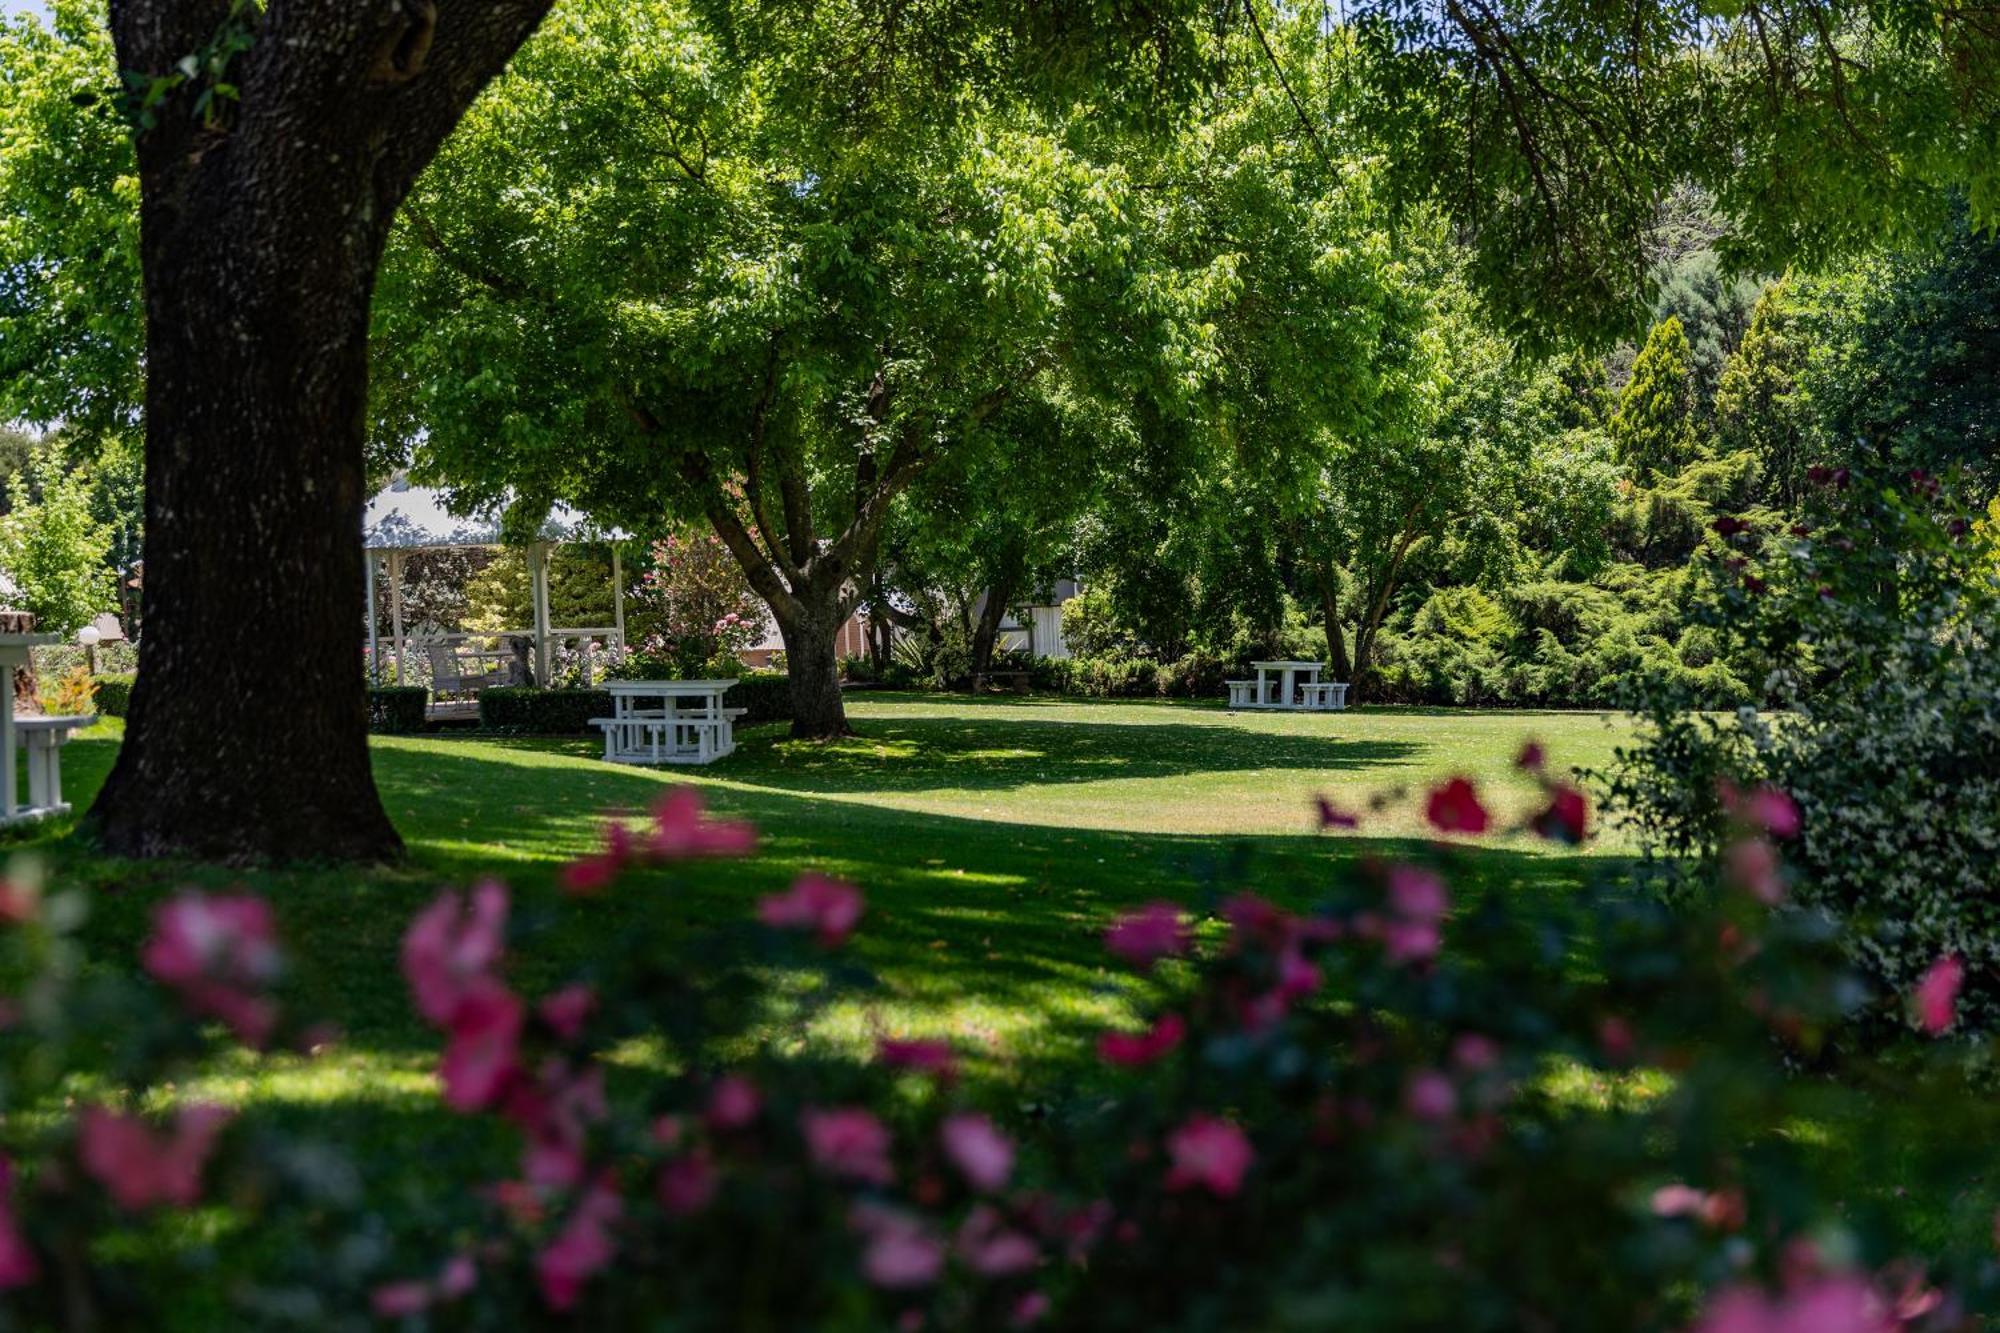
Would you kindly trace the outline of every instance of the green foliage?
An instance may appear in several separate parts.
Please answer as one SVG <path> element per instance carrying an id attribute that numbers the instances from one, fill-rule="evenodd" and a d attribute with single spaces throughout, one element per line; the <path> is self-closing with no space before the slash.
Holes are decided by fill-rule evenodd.
<path id="1" fill-rule="evenodd" d="M 374 732 L 389 734 L 410 734 L 424 731 L 430 690 L 422 686 L 370 687 L 368 692 L 369 712 L 369 729 Z"/>
<path id="2" fill-rule="evenodd" d="M 1632 372 L 1609 427 L 1621 461 L 1642 481 L 1656 474 L 1673 475 L 1693 461 L 1700 447 L 1696 429 L 1692 351 L 1679 317 L 1670 315 L 1652 328 L 1633 365 Z"/>
<path id="3" fill-rule="evenodd" d="M 106 674 L 95 677 L 95 709 L 101 716 L 122 718 L 128 715 L 131 693 L 136 677 L 129 673 L 119 674 Z"/>
<path id="4" fill-rule="evenodd" d="M 2000 922 L 1993 850 L 2000 842 L 2000 584 L 1993 577 L 1993 548 L 1970 526 L 1968 510 L 1933 484 L 1906 493 L 1858 480 L 1851 489 L 1825 488 L 1810 502 L 1811 525 L 1797 535 L 1763 528 L 1737 537 L 1703 568 L 1709 620 L 1718 650 L 1756 663 L 1778 713 L 1716 718 L 1684 713 L 1685 691 L 1658 691 L 1650 702 L 1651 732 L 1614 776 L 1613 791 L 1656 851 L 1681 861 L 1661 863 L 1673 884 L 1719 862 L 1731 837 L 1728 811 L 1716 792 L 1724 779 L 1743 789 L 1770 781 L 1793 795 L 1804 817 L 1792 857 L 1791 896 L 1837 921 L 1844 945 L 1890 999 L 1878 1016 L 1899 1022 L 1896 1001 L 1939 956 L 1953 953 L 1967 962 L 1969 1006 L 1982 1030 L 2000 1026 Z"/>
<path id="5" fill-rule="evenodd" d="M 78 473 L 66 473 L 55 451 L 44 449 L 26 471 L 9 480 L 10 509 L 0 520 L 0 570 L 13 582 L 20 607 L 35 614 L 38 630 L 66 637 L 116 604 L 113 574 L 106 564 L 111 544 L 111 528 L 92 517 L 89 479 Z"/>
<path id="6" fill-rule="evenodd" d="M 1660 266 L 1655 276 L 1659 287 L 1652 312 L 1655 325 L 1673 317 L 1679 321 L 1688 341 L 1693 410 L 1700 421 L 1707 422 L 1713 418 L 1718 390 L 1728 360 L 1744 337 L 1764 285 L 1753 278 L 1724 276 L 1716 252 L 1705 246 Z"/>
<path id="7" fill-rule="evenodd" d="M 1780 282 L 1767 289 L 1758 301 L 1743 339 L 1723 369 L 1715 401 L 1717 447 L 1726 452 L 1746 452 L 1756 459 L 1760 476 L 1760 496 L 1779 508 L 1791 509 L 1802 499 L 1815 441 L 1813 418 L 1799 392 L 1799 377 L 1809 350 L 1789 282 Z"/>

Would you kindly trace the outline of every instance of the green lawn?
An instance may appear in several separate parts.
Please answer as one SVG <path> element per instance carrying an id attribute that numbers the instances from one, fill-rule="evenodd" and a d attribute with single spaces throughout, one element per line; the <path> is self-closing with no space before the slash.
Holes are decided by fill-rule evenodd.
<path id="1" fill-rule="evenodd" d="M 390 871 L 298 870 L 253 877 L 271 895 L 298 960 L 302 997 L 347 1029 L 353 1061 L 407 1050 L 419 1032 L 389 966 L 404 922 L 438 886 L 496 873 L 513 884 L 524 905 L 551 902 L 556 868 L 595 845 L 602 811 L 640 811 L 669 782 L 698 784 L 718 811 L 754 819 L 766 837 L 758 860 L 637 876 L 625 891 L 538 939 L 534 962 L 552 978 L 588 961 L 601 932 L 645 930 L 670 951 L 691 932 L 747 915 L 753 901 L 806 867 L 827 870 L 863 886 L 872 905 L 857 951 L 887 984 L 868 1012 L 846 1012 L 836 1030 L 954 1033 L 1003 1057 L 1075 1041 L 1118 1010 L 1118 973 L 1104 965 L 1096 933 L 1119 906 L 1163 895 L 1192 899 L 1215 887 L 1250 887 L 1296 903 L 1311 897 L 1330 863 L 1422 833 L 1418 803 L 1429 780 L 1461 771 L 1482 778 L 1496 808 L 1518 815 L 1535 794 L 1511 763 L 1525 738 L 1538 737 L 1561 764 L 1601 765 L 1625 732 L 1608 715 L 1387 709 L 1318 715 L 1231 714 L 1203 705 L 871 696 L 851 700 L 856 737 L 833 745 L 791 742 L 778 727 L 746 730 L 737 754 L 705 770 L 645 770 L 603 765 L 590 742 L 479 738 L 469 734 L 377 739 L 377 782 L 411 852 L 407 865 Z M 48 857 L 55 875 L 99 887 L 95 936 L 110 950 L 129 951 L 144 934 L 144 907 L 177 883 L 227 884 L 240 877 L 210 870 L 108 862 L 70 844 L 59 825 L 15 842 Z M 1622 850 L 1615 838 L 1561 855 L 1530 836 L 1489 838 L 1471 862 L 1476 880 L 1556 892 L 1581 878 L 1593 857 Z M 81 809 L 108 768 L 118 732 L 107 723 L 68 750 L 67 787 Z M 1318 792 L 1356 810 L 1385 795 L 1358 835 L 1317 835 L 1311 801 Z"/>

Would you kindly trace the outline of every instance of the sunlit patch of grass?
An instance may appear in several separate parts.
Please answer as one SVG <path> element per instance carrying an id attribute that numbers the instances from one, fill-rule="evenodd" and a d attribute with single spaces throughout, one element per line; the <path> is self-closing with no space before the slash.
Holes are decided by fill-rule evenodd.
<path id="1" fill-rule="evenodd" d="M 1594 1113 L 1640 1112 L 1655 1104 L 1672 1090 L 1675 1081 L 1666 1071 L 1654 1068 L 1608 1071 L 1574 1060 L 1554 1060 L 1536 1078 L 1536 1088 L 1556 1104 Z"/>

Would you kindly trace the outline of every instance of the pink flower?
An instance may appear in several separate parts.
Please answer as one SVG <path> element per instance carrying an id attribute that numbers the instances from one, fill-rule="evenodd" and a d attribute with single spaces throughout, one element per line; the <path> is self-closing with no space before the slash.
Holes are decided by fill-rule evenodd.
<path id="1" fill-rule="evenodd" d="M 534 1083 L 516 1078 L 509 1086 L 503 1112 L 523 1130 L 527 1143 L 524 1153 L 523 1174 L 530 1183 L 547 1188 L 571 1189 L 582 1181 L 585 1165 L 585 1149 L 590 1127 L 607 1118 L 603 1066 L 589 1065 L 580 1070 L 561 1060 L 546 1061 Z"/>
<path id="2" fill-rule="evenodd" d="M 1797 836 L 1802 826 L 1802 819 L 1796 803 L 1788 793 L 1768 783 L 1759 785 L 1746 795 L 1727 777 L 1717 782 L 1717 794 L 1724 808 L 1730 815 L 1749 827 L 1782 840 L 1788 840 Z"/>
<path id="3" fill-rule="evenodd" d="M 799 876 L 787 893 L 763 897 L 758 904 L 758 918 L 766 925 L 782 929 L 813 930 L 824 947 L 838 947 L 852 932 L 864 911 L 864 901 L 859 891 L 848 884 L 820 874 L 808 872 Z"/>
<path id="4" fill-rule="evenodd" d="M 861 1265 L 864 1278 L 873 1285 L 890 1290 L 904 1290 L 927 1286 L 936 1280 L 944 1268 L 945 1246 L 920 1219 L 904 1211 L 861 1202 L 850 1213 L 850 1225 L 866 1238 Z"/>
<path id="5" fill-rule="evenodd" d="M 956 1056 L 950 1044 L 941 1040 L 884 1038 L 878 1042 L 877 1057 L 885 1066 L 895 1069 L 905 1069 L 932 1075 L 942 1080 L 949 1080 L 956 1075 Z"/>
<path id="6" fill-rule="evenodd" d="M 378 1318 L 389 1319 L 412 1316 L 423 1312 L 431 1305 L 433 1297 L 430 1283 L 419 1280 L 405 1280 L 378 1285 L 370 1294 L 371 1309 Z"/>
<path id="7" fill-rule="evenodd" d="M 870 1112 L 859 1107 L 822 1110 L 808 1109 L 801 1114 L 802 1129 L 812 1161 L 822 1170 L 835 1177 L 877 1185 L 889 1184 L 894 1174 L 889 1158 L 891 1139 L 888 1129 Z"/>
<path id="8" fill-rule="evenodd" d="M 975 1273 L 988 1278 L 1004 1277 L 1031 1270 L 1040 1262 L 1039 1246 L 1027 1235 L 1008 1226 L 997 1210 L 983 1203 L 969 1211 L 957 1234 L 954 1247 L 962 1261 Z"/>
<path id="9" fill-rule="evenodd" d="M 544 997 L 537 1005 L 537 1012 L 544 1023 L 564 1041 L 573 1041 L 580 1033 L 589 1015 L 595 1008 L 596 998 L 592 987 L 582 984 L 576 984 L 561 989 Z"/>
<path id="10" fill-rule="evenodd" d="M 546 1304 L 557 1312 L 573 1309 L 585 1281 L 608 1265 L 616 1252 L 610 1230 L 622 1213 L 613 1178 L 608 1173 L 591 1186 L 552 1241 L 537 1254 L 535 1261 L 536 1277 Z"/>
<path id="11" fill-rule="evenodd" d="M 726 1132 L 748 1128 L 762 1112 L 762 1098 L 754 1083 L 746 1077 L 738 1074 L 728 1074 L 717 1080 L 710 1090 L 705 1116 L 710 1127 L 718 1131 Z"/>
<path id="12" fill-rule="evenodd" d="M 1391 867 L 1388 873 L 1388 896 L 1390 909 L 1404 919 L 1412 921 L 1435 922 L 1442 919 L 1448 907 L 1448 892 L 1442 879 L 1436 873 L 1418 866 L 1400 863 Z"/>
<path id="13" fill-rule="evenodd" d="M 1556 784 L 1551 788 L 1549 805 L 1532 819 L 1530 828 L 1541 837 L 1574 845 L 1583 841 L 1587 831 L 1588 813 L 1587 799 L 1582 791 L 1568 784 Z"/>
<path id="14" fill-rule="evenodd" d="M 1462 1069 L 1473 1071 L 1489 1070 L 1499 1063 L 1501 1052 L 1499 1044 L 1489 1037 L 1474 1033 L 1465 1033 L 1453 1043 L 1452 1062 Z"/>
<path id="15" fill-rule="evenodd" d="M 1159 1017 L 1148 1030 L 1142 1033 L 1107 1032 L 1101 1035 L 1097 1044 L 1098 1057 L 1108 1064 L 1120 1066 L 1139 1066 L 1155 1062 L 1176 1049 L 1185 1037 L 1186 1024 L 1179 1014 L 1169 1013 Z"/>
<path id="16" fill-rule="evenodd" d="M 1650 1204 L 1653 1215 L 1665 1218 L 1687 1218 L 1697 1220 L 1710 1229 L 1733 1232 L 1743 1226 L 1745 1206 L 1741 1192 L 1731 1189 L 1708 1193 L 1678 1182 L 1660 1187 L 1651 1195 Z"/>
<path id="17" fill-rule="evenodd" d="M 1179 955 L 1187 951 L 1192 937 L 1183 920 L 1182 910 L 1177 904 L 1165 901 L 1155 901 L 1135 910 L 1120 915 L 1105 932 L 1105 945 L 1109 951 L 1129 964 L 1143 970 L 1150 968 L 1159 958 Z"/>
<path id="18" fill-rule="evenodd" d="M 450 1025 L 456 1007 L 476 982 L 483 982 L 502 956 L 508 911 L 508 891 L 497 881 L 485 880 L 467 896 L 449 892 L 441 893 L 412 923 L 402 939 L 401 967 L 420 1014 L 435 1027 Z"/>
<path id="19" fill-rule="evenodd" d="M 705 818 L 703 801 L 699 792 L 691 787 L 677 787 L 668 791 L 653 808 L 655 824 L 650 839 L 650 849 L 653 855 L 667 859 L 745 856 L 755 850 L 756 828 L 747 821 L 711 820 Z"/>
<path id="20" fill-rule="evenodd" d="M 1017 1328 L 1031 1327 L 1045 1317 L 1050 1307 L 1050 1301 L 1045 1292 L 1038 1289 L 1024 1293 L 1015 1303 L 1009 1317 L 1009 1326 Z"/>
<path id="21" fill-rule="evenodd" d="M 1784 900 L 1785 891 L 1775 850 L 1770 842 L 1762 838 L 1736 840 L 1725 852 L 1725 871 L 1730 881 L 1767 906 L 1775 906 Z"/>
<path id="22" fill-rule="evenodd" d="M 0 1156 L 0 1290 L 9 1290 L 32 1284 L 41 1275 L 38 1256 L 22 1231 L 12 1206 L 13 1167 L 9 1159 Z"/>
<path id="23" fill-rule="evenodd" d="M 1012 1173 L 1015 1151 L 1013 1142 L 983 1114 L 963 1112 L 948 1117 L 941 1126 L 940 1137 L 946 1155 L 964 1178 L 977 1190 L 992 1193 L 1004 1188 Z"/>
<path id="24" fill-rule="evenodd" d="M 1722 1290 L 1710 1303 L 1693 1333 L 1893 1333 L 1899 1323 L 1885 1300 L 1864 1277 L 1850 1272 L 1809 1277 L 1794 1284 L 1776 1298 L 1749 1284 L 1737 1284 Z"/>
<path id="25" fill-rule="evenodd" d="M 1386 958 L 1393 963 L 1420 962 L 1435 957 L 1441 946 L 1441 931 L 1435 922 L 1396 919 L 1381 925 L 1381 935 Z"/>
<path id="26" fill-rule="evenodd" d="M 677 1217 L 691 1216 L 705 1209 L 713 1199 L 718 1187 L 718 1175 L 712 1162 L 704 1153 L 694 1152 L 668 1161 L 661 1169 L 658 1179 L 658 1195 L 665 1212 Z"/>
<path id="27" fill-rule="evenodd" d="M 153 932 L 141 951 L 143 965 L 156 979 L 178 991 L 192 1010 L 219 1019 L 247 1044 L 261 1046 L 277 1022 L 276 1006 L 263 992 L 276 980 L 282 966 L 269 904 L 252 895 L 210 896 L 188 891 L 155 909 Z"/>
<path id="28" fill-rule="evenodd" d="M 1359 818 L 1355 814 L 1335 806 L 1324 795 L 1315 797 L 1319 825 L 1320 829 L 1356 829 L 1359 825 Z"/>
<path id="29" fill-rule="evenodd" d="M 1197 1112 L 1172 1133 L 1167 1142 L 1170 1164 L 1165 1186 L 1171 1190 L 1183 1190 L 1199 1186 L 1224 1199 L 1237 1195 L 1255 1154 L 1241 1128 L 1228 1121 Z"/>
<path id="30" fill-rule="evenodd" d="M 100 1106 L 85 1107 L 79 1118 L 78 1154 L 83 1167 L 124 1209 L 137 1212 L 161 1203 L 183 1208 L 193 1206 L 200 1199 L 200 1176 L 220 1132 L 232 1117 L 229 1110 L 199 1103 L 182 1109 L 171 1133 L 156 1133 L 140 1116 L 121 1114 Z"/>
<path id="31" fill-rule="evenodd" d="M 1611 1015 L 1600 1020 L 1598 1031 L 1599 1044 L 1606 1058 L 1614 1063 L 1623 1064 L 1632 1059 L 1636 1051 L 1636 1037 L 1628 1023 L 1621 1016 Z"/>
<path id="32" fill-rule="evenodd" d="M 1288 947 L 1281 952 L 1278 959 L 1278 974 L 1277 995 L 1280 1001 L 1288 1005 L 1317 992 L 1322 982 L 1322 975 L 1319 969 L 1305 958 L 1297 947 Z"/>
<path id="33" fill-rule="evenodd" d="M 1407 1083 L 1404 1094 L 1404 1106 L 1407 1112 L 1416 1119 L 1433 1122 L 1447 1120 L 1457 1110 L 1457 1090 L 1448 1076 L 1436 1070 L 1420 1070 L 1413 1074 Z"/>
<path id="34" fill-rule="evenodd" d="M 1955 955 L 1946 955 L 1937 959 L 1926 972 L 1915 991 L 1919 1020 L 1925 1032 L 1933 1036 L 1941 1034 L 1951 1026 L 1955 1019 L 1957 999 L 1963 982 L 1964 968 L 1962 961 Z"/>
<path id="35" fill-rule="evenodd" d="M 524 1017 L 524 1004 L 498 980 L 483 977 L 459 997 L 449 1019 L 447 1044 L 440 1061 L 440 1073 L 446 1104 L 455 1110 L 468 1113 L 493 1104 L 518 1069 L 518 1044 Z"/>
<path id="36" fill-rule="evenodd" d="M 1458 775 L 1432 790 L 1427 800 L 1426 817 L 1439 832 L 1475 835 L 1485 832 L 1490 822 L 1490 816 L 1479 800 L 1474 785 L 1466 778 Z"/>
<path id="37" fill-rule="evenodd" d="M 1532 739 L 1524 743 L 1515 761 L 1516 767 L 1527 772 L 1539 772 L 1545 764 L 1545 749 L 1539 742 Z"/>

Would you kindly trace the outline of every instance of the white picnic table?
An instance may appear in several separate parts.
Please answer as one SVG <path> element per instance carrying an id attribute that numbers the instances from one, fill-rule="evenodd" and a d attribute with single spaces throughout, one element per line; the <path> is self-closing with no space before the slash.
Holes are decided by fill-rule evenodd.
<path id="1" fill-rule="evenodd" d="M 58 642 L 58 636 L 43 634 L 0 634 L 0 738 L 0 826 L 34 821 L 68 812 L 71 807 L 61 796 L 60 752 L 73 733 L 97 721 L 94 715 L 14 717 L 13 670 L 30 665 L 31 648 Z M 27 749 L 28 801 L 20 802 L 16 762 L 17 746 Z"/>
<path id="2" fill-rule="evenodd" d="M 613 700 L 613 716 L 589 720 L 604 732 L 606 761 L 633 764 L 706 764 L 734 752 L 733 724 L 747 710 L 723 708 L 722 701 L 728 690 L 738 683 L 735 679 L 708 680 L 615 680 L 602 684 Z"/>
<path id="3" fill-rule="evenodd" d="M 1348 683 L 1320 681 L 1324 665 L 1316 660 L 1267 660 L 1251 662 L 1256 679 L 1230 680 L 1225 682 L 1229 692 L 1229 707 L 1233 709 L 1255 709 L 1320 711 L 1345 709 Z"/>

